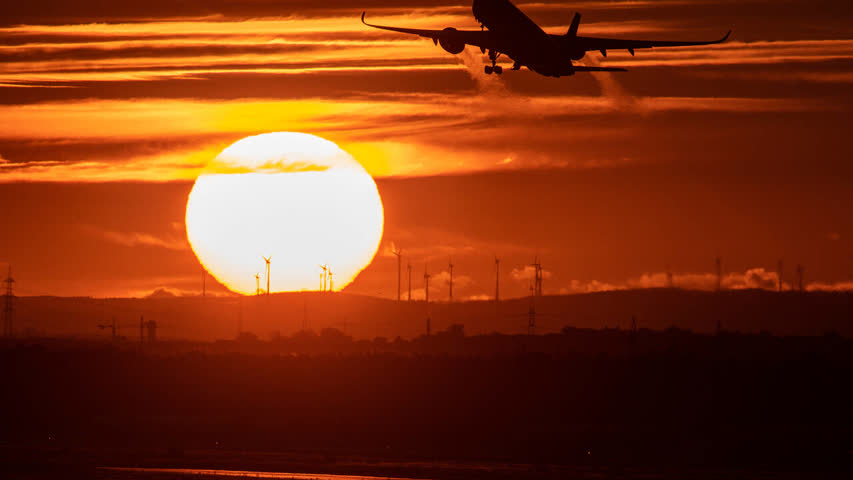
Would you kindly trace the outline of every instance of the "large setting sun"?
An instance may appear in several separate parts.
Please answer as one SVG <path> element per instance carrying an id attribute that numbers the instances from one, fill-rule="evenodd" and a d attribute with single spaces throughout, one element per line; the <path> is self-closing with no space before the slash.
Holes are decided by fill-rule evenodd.
<path id="1" fill-rule="evenodd" d="M 334 143 L 312 135 L 290 132 L 278 132 L 244 138 L 225 149 L 209 164 L 198 178 L 189 196 L 186 213 L 187 235 L 193 250 L 208 272 L 231 290 L 245 294 L 255 294 L 258 283 L 255 275 L 259 273 L 262 290 L 266 290 L 265 257 L 271 259 L 270 292 L 313 290 L 322 288 L 320 264 L 329 268 L 333 290 L 340 290 L 352 281 L 371 261 L 376 252 L 383 233 L 383 207 L 374 181 L 358 162 Z"/>

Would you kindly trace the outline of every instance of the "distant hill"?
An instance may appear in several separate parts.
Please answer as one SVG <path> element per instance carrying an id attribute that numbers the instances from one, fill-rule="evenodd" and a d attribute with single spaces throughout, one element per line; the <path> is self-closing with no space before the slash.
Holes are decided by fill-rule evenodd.
<path id="1" fill-rule="evenodd" d="M 425 302 L 405 302 L 339 293 L 331 294 L 309 292 L 253 297 L 183 297 L 167 294 L 141 298 L 102 299 L 53 297 L 23 297 L 15 299 L 15 331 L 22 335 L 50 336 L 109 337 L 115 320 L 117 335 L 138 339 L 140 319 L 157 321 L 160 338 L 203 340 L 234 338 L 241 329 L 266 339 L 278 334 L 291 334 L 304 328 L 317 331 L 331 326 L 357 338 L 398 337 L 411 338 L 425 333 L 427 315 L 433 332 L 445 329 L 452 324 L 463 324 L 467 334 L 485 334 L 495 332 L 510 334 L 527 332 L 531 305 L 530 298 L 506 300 L 496 304 L 492 301 L 430 303 L 428 312 Z M 639 328 L 662 330 L 672 327 L 700 332 L 713 332 L 719 326 L 725 330 L 749 333 L 767 332 L 777 335 L 821 335 L 830 331 L 853 338 L 853 294 L 821 292 L 798 293 L 751 290 L 704 292 L 673 289 L 649 289 L 541 297 L 534 301 L 536 333 L 557 333 L 565 326 L 584 328 L 630 328 L 633 316 Z"/>

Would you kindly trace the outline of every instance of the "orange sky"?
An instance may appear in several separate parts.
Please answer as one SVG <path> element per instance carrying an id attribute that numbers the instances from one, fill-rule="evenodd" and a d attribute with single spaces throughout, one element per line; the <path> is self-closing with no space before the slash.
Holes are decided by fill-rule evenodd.
<path id="1" fill-rule="evenodd" d="M 386 211 L 385 238 L 375 261 L 349 289 L 357 293 L 392 295 L 395 260 L 384 254 L 392 243 L 409 251 L 419 288 L 425 261 L 440 276 L 452 254 L 461 296 L 474 298 L 493 293 L 493 254 L 504 257 L 507 295 L 524 295 L 527 285 L 525 266 L 538 252 L 547 267 L 546 293 L 660 285 L 667 264 L 682 285 L 705 289 L 714 256 L 723 256 L 731 287 L 770 285 L 779 257 L 790 267 L 803 262 L 813 288 L 847 288 L 853 274 L 849 124 L 853 59 L 852 12 L 844 1 L 595 1 L 518 4 L 548 31 L 563 32 L 576 9 L 584 14 L 579 33 L 629 38 L 706 39 L 734 29 L 730 43 L 708 47 L 588 55 L 587 64 L 626 67 L 630 72 L 549 79 L 525 70 L 489 78 L 482 74 L 483 57 L 473 48 L 456 57 L 424 40 L 368 29 L 357 20 L 364 9 L 374 22 L 428 28 L 478 28 L 467 2 L 290 2 L 259 0 L 248 2 L 65 2 L 53 1 L 16 2 L 0 20 L 0 197 L 3 207 L 0 261 L 13 263 L 21 294 L 140 295 L 162 286 L 184 292 L 197 292 L 200 274 L 182 232 L 183 209 L 193 177 L 224 147 L 247 135 L 284 130 L 309 132 L 333 140 L 355 156 L 378 180 Z"/>

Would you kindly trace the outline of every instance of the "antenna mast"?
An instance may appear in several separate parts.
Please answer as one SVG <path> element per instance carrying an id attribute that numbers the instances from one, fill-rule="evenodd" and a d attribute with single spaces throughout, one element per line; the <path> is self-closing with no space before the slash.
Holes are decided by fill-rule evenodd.
<path id="1" fill-rule="evenodd" d="M 6 284 L 4 312 L 4 316 L 3 333 L 5 337 L 13 337 L 13 284 L 15 281 L 12 277 L 11 265 L 9 265 L 7 277 L 4 281 Z"/>
<path id="2" fill-rule="evenodd" d="M 800 293 L 804 291 L 804 269 L 803 265 L 799 264 L 798 264 L 796 268 L 797 280 L 797 287 Z"/>
<path id="3" fill-rule="evenodd" d="M 783 286 L 783 261 L 781 258 L 778 262 L 777 267 L 777 280 L 778 292 L 782 292 Z"/>
<path id="4" fill-rule="evenodd" d="M 453 273 L 454 265 L 453 265 L 451 260 L 449 260 L 449 276 L 450 274 L 449 283 L 449 303 L 452 303 L 453 299 Z"/>

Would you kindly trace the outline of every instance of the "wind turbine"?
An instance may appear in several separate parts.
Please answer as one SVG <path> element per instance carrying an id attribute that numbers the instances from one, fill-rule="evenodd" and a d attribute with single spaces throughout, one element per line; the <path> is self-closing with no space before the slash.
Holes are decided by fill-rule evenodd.
<path id="1" fill-rule="evenodd" d="M 333 275 L 334 275 L 331 269 L 331 268 L 328 269 L 329 285 L 329 291 L 333 291 Z"/>
<path id="2" fill-rule="evenodd" d="M 269 258 L 265 257 L 263 257 L 266 263 L 266 269 L 267 289 L 266 294 L 269 295 L 270 291 L 270 269 L 271 255 Z"/>
<path id="3" fill-rule="evenodd" d="M 328 268 L 327 264 L 325 265 L 317 265 L 323 270 L 322 279 L 322 287 L 321 291 L 325 292 L 326 290 L 326 283 Z"/>
<path id="4" fill-rule="evenodd" d="M 260 277 L 259 273 L 257 273 L 253 276 L 256 278 L 256 296 L 259 296 L 260 288 Z"/>
<path id="5" fill-rule="evenodd" d="M 402 249 L 395 251 L 391 252 L 397 257 L 398 271 L 398 282 L 397 288 L 398 286 L 397 293 L 397 301 L 399 302 L 401 298 L 401 261 Z"/>
<path id="6" fill-rule="evenodd" d="M 500 259 L 496 256 L 495 256 L 496 278 L 495 303 L 499 302 L 499 271 Z"/>
<path id="7" fill-rule="evenodd" d="M 429 280 L 431 276 L 427 271 L 426 264 L 425 266 L 424 275 L 425 291 L 426 311 L 427 315 L 426 322 L 426 333 L 428 337 L 431 332 L 431 323 L 429 303 Z"/>
<path id="8" fill-rule="evenodd" d="M 411 277 L 412 269 L 411 265 L 408 261 L 407 264 L 408 284 L 408 301 L 411 301 Z"/>

